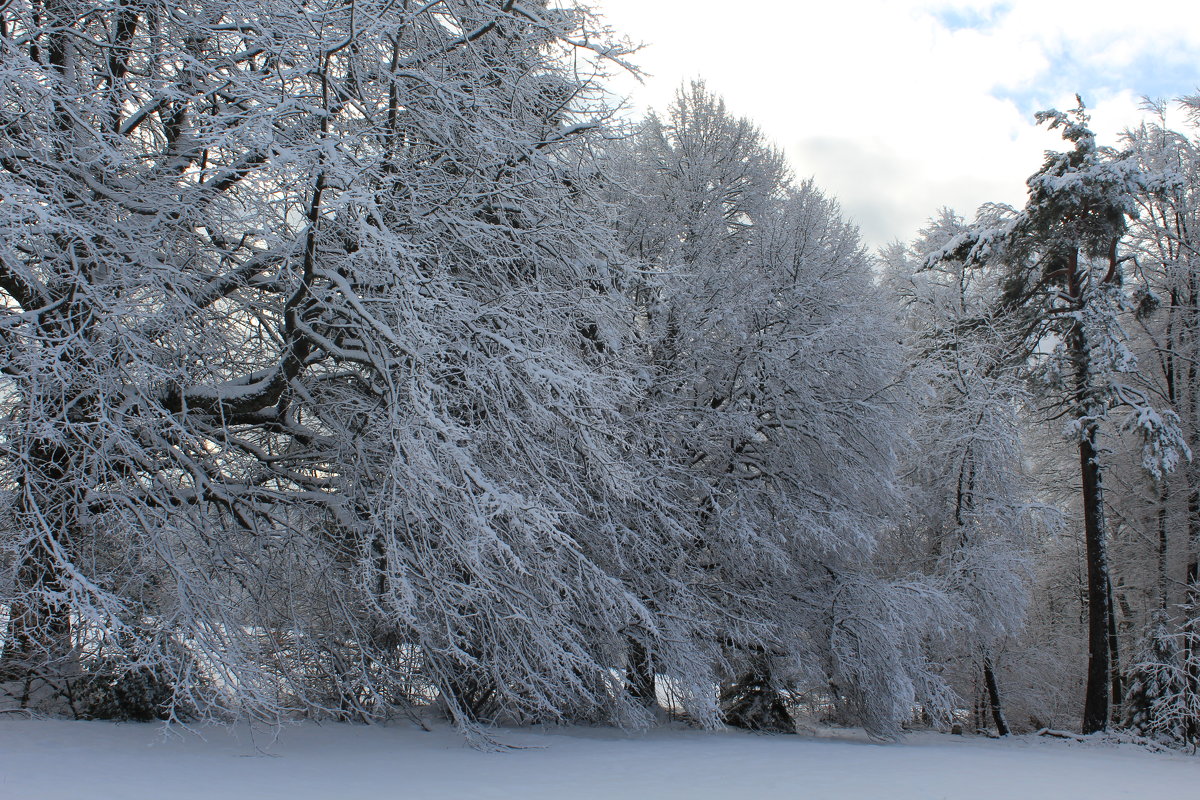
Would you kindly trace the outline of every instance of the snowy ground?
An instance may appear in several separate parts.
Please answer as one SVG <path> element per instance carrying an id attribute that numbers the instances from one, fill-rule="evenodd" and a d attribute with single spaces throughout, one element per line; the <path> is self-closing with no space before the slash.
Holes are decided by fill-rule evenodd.
<path id="1" fill-rule="evenodd" d="M 807 738 L 667 729 L 634 736 L 605 730 L 504 731 L 503 741 L 521 748 L 496 753 L 471 750 L 449 729 L 426 733 L 403 724 L 386 727 L 308 725 L 286 728 L 273 740 L 271 734 L 206 727 L 199 735 L 167 733 L 155 725 L 17 719 L 0 717 L 0 797 L 4 800 L 182 800 L 189 797 L 210 800 L 338 800 L 519 798 L 523 800 L 706 798 L 803 798 L 807 800 L 933 800 L 939 798 L 1049 800 L 1167 797 L 1200 798 L 1200 757 L 1151 753 L 1132 747 L 1025 738 L 1003 741 L 918 733 L 895 745 L 872 743 L 860 738 Z"/>

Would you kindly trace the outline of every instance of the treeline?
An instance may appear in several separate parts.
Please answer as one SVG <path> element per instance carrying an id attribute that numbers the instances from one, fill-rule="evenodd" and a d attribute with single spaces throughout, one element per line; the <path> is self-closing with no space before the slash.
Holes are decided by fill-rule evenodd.
<path id="1" fill-rule="evenodd" d="M 1187 455 L 1196 424 L 1195 143 L 1160 124 L 1135 132 L 1125 155 L 1096 148 L 1082 114 L 1052 116 L 1072 148 L 1048 158 L 1024 211 L 990 209 L 970 227 L 947 211 L 915 244 L 872 257 L 832 200 L 789 174 L 782 155 L 699 84 L 683 89 L 670 109 L 626 130 L 614 117 L 602 79 L 628 55 L 589 13 L 533 0 L 157 2 L 13 2 L 0 9 L 0 672 L 7 704 L 87 717 L 382 718 L 443 713 L 469 733 L 488 723 L 565 722 L 646 725 L 670 712 L 704 724 L 790 731 L 803 714 L 892 734 L 908 723 L 996 725 L 1000 732 L 1079 721 L 1085 673 L 1074 657 L 1091 641 L 1087 729 L 1127 723 L 1150 735 L 1194 740 L 1198 715 L 1195 590 L 1200 491 Z M 1070 448 L 1038 426 L 1053 416 L 1069 424 L 1085 492 L 1055 494 Z M 1087 518 L 1088 560 L 1073 552 L 1075 517 Z M 1121 705 L 1096 711 L 1098 679 Z M 1084 585 L 1092 639 L 1079 630 Z"/>

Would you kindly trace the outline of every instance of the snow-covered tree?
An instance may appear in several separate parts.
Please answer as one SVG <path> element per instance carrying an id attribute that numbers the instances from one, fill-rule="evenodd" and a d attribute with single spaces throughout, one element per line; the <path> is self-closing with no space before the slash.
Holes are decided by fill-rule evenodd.
<path id="1" fill-rule="evenodd" d="M 868 255 L 835 204 L 808 182 L 797 185 L 788 180 L 778 155 L 749 122 L 735 118 L 699 84 L 682 91 L 664 120 L 652 118 L 619 151 L 623 189 L 619 227 L 627 252 L 650 261 L 642 293 L 652 380 L 648 406 L 674 426 L 672 452 L 691 477 L 681 504 L 691 506 L 696 531 L 693 558 L 706 567 L 709 593 L 720 607 L 724 716 L 732 725 L 790 731 L 789 697 L 820 693 L 836 706 L 844 719 L 889 732 L 907 717 L 915 696 L 944 698 L 940 683 L 927 671 L 920 640 L 942 608 L 943 596 L 926 584 L 885 580 L 872 559 L 897 498 L 894 471 L 902 398 L 894 386 L 899 359 L 888 300 L 873 286 Z"/>
<path id="2" fill-rule="evenodd" d="M 999 303 L 1014 332 L 1009 341 L 1017 354 L 1039 367 L 1046 398 L 1052 399 L 1078 449 L 1086 550 L 1089 627 L 1089 664 L 1083 724 L 1085 733 L 1104 729 L 1109 723 L 1110 699 L 1119 694 L 1112 654 L 1114 644 L 1103 476 L 1102 428 L 1115 408 L 1125 411 L 1123 426 L 1142 435 L 1144 468 L 1153 475 L 1164 475 L 1188 452 L 1173 411 L 1159 411 L 1129 376 L 1137 371 L 1119 315 L 1129 302 L 1122 282 L 1126 254 L 1122 248 L 1129 218 L 1136 214 L 1136 195 L 1145 188 L 1145 178 L 1132 158 L 1097 146 L 1081 103 L 1074 112 L 1043 111 L 1037 118 L 1062 133 L 1073 149 L 1048 153 L 1043 167 L 1028 180 L 1029 199 L 1022 212 L 999 212 L 951 240 L 930 262 L 954 258 L 970 264 L 1001 263 L 1005 270 Z"/>
<path id="3" fill-rule="evenodd" d="M 942 664 L 962 697 L 983 692 L 998 733 L 1009 733 L 996 665 L 1007 642 L 1023 628 L 1030 587 L 1031 565 L 1028 558 L 1035 538 L 1055 517 L 1051 510 L 1034 500 L 1034 488 L 1025 471 L 1021 420 L 1028 397 L 1023 381 L 1007 353 L 1003 321 L 995 316 L 996 274 L 945 258 L 926 269 L 925 260 L 967 229 L 963 220 L 948 210 L 943 210 L 908 248 L 897 244 L 883 251 L 888 281 L 904 303 L 904 320 L 912 335 L 914 387 L 921 387 L 904 472 L 908 513 L 898 546 L 888 556 L 895 570 L 914 569 L 940 578 L 961 611 L 962 629 L 944 639 L 933 659 Z"/>
<path id="4" fill-rule="evenodd" d="M 1200 542 L 1200 472 L 1194 459 L 1175 473 L 1149 482 L 1130 477 L 1119 507 L 1130 534 L 1118 543 L 1122 569 L 1118 579 L 1128 612 L 1124 621 L 1137 657 L 1129 677 L 1131 695 L 1125 718 L 1143 733 L 1176 741 L 1194 741 L 1200 724 L 1195 708 L 1200 691 L 1200 670 L 1183 665 L 1195 658 L 1197 583 Z M 1200 421 L 1197 416 L 1200 382 L 1196 369 L 1200 292 L 1197 232 L 1200 228 L 1200 156 L 1194 134 L 1170 129 L 1165 104 L 1149 104 L 1154 117 L 1126 135 L 1128 146 L 1148 179 L 1146 189 L 1138 195 L 1139 214 L 1129 233 L 1138 268 L 1132 276 L 1137 302 L 1130 315 L 1135 336 L 1131 345 L 1138 357 L 1146 390 L 1178 414 L 1185 437 L 1193 452 L 1200 443 Z M 1183 101 L 1184 109 L 1195 108 L 1195 102 Z"/>
<path id="5" fill-rule="evenodd" d="M 458 722 L 509 717 L 634 722 L 644 717 L 611 680 L 631 630 L 670 656 L 683 685 L 710 660 L 690 656 L 705 599 L 685 561 L 670 476 L 628 411 L 641 391 L 624 286 L 632 280 L 597 209 L 588 144 L 607 110 L 580 65 L 620 58 L 583 11 L 505 0 L 448 0 L 436 4 L 227 2 L 85 4 L 8 3 L 1 12 L 0 345 L 5 349 L 0 461 L 7 511 L 3 519 L 4 678 L 17 694 L 92 690 L 153 673 L 156 714 L 218 705 L 273 718 L 290 711 L 370 717 L 437 698 Z"/>

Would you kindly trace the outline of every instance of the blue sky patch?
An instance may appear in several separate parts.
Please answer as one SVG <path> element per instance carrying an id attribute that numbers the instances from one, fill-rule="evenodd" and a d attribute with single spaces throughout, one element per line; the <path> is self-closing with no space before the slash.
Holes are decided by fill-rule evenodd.
<path id="1" fill-rule="evenodd" d="M 1035 79 L 1021 86 L 998 87 L 991 93 L 998 98 L 1012 101 L 1022 113 L 1029 116 L 1075 93 L 1080 94 L 1087 105 L 1092 106 L 1101 100 L 1126 91 L 1155 99 L 1172 100 L 1184 95 L 1196 94 L 1200 86 L 1195 64 L 1181 54 L 1173 57 L 1169 52 L 1141 53 L 1133 62 L 1111 63 L 1094 57 L 1081 59 L 1067 48 L 1060 45 L 1046 53 L 1048 65 Z"/>
<path id="2" fill-rule="evenodd" d="M 995 25 L 1011 8 L 1011 2 L 1000 2 L 982 9 L 947 6 L 930 10 L 929 14 L 945 28 L 952 32 L 963 30 L 985 30 Z"/>

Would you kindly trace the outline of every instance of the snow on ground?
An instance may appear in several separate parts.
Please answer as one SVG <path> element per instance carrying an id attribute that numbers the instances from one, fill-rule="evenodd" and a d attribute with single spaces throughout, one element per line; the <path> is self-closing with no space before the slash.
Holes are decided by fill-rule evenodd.
<path id="1" fill-rule="evenodd" d="M 807 800 L 935 800 L 939 798 L 1053 800 L 1165 797 L 1200 798 L 1200 756 L 1150 753 L 1130 745 L 1119 746 L 1022 737 L 1006 741 L 917 733 L 898 743 L 873 743 L 861 738 L 813 738 L 665 729 L 635 735 L 600 729 L 506 730 L 499 735 L 505 743 L 523 748 L 487 753 L 469 748 L 446 727 L 427 734 L 405 723 L 382 727 L 305 724 L 273 732 L 205 727 L 197 733 L 166 732 L 158 725 L 33 720 L 0 717 L 0 797 L 4 800 L 229 800 L 482 799 L 559 800 L 665 798 L 711 799 L 800 798 Z"/>

